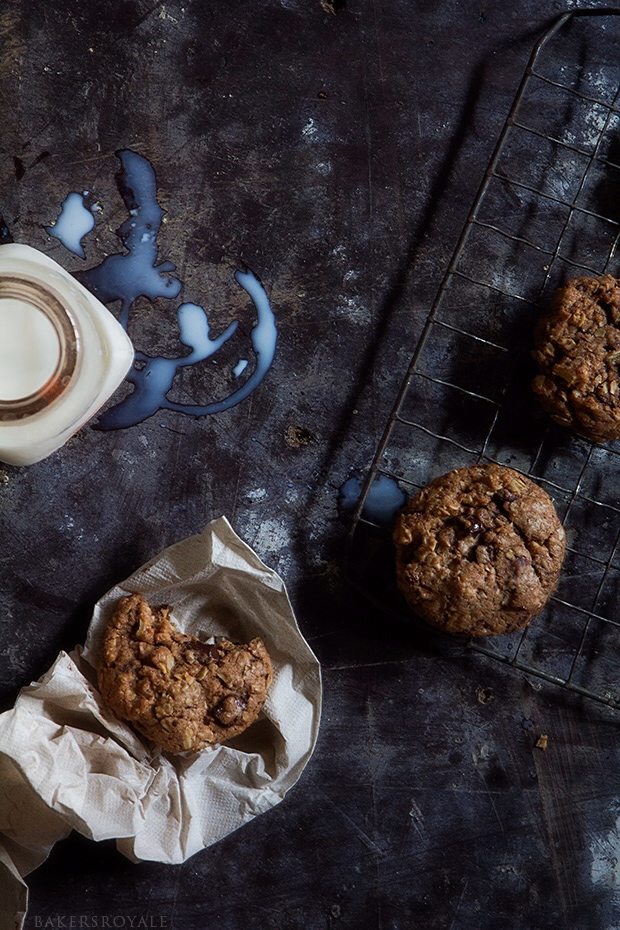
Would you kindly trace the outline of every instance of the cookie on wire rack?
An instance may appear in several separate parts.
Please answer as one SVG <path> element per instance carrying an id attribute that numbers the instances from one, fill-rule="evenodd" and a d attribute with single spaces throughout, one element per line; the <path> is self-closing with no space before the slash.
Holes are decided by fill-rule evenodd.
<path id="1" fill-rule="evenodd" d="M 525 627 L 542 609 L 556 586 L 565 551 L 565 534 L 550 497 L 535 483 L 510 468 L 489 464 L 457 469 L 436 479 L 412 498 L 396 520 L 393 537 L 396 553 L 397 583 L 411 608 L 426 622 L 447 632 L 475 637 L 510 633 Z"/>
<path id="2" fill-rule="evenodd" d="M 533 356 L 539 367 L 539 373 L 534 379 L 532 387 L 543 407 L 554 421 L 599 444 L 620 438 L 620 282 L 610 275 L 598 277 L 581 277 L 568 282 L 556 292 L 548 312 L 538 321 L 535 331 Z"/>

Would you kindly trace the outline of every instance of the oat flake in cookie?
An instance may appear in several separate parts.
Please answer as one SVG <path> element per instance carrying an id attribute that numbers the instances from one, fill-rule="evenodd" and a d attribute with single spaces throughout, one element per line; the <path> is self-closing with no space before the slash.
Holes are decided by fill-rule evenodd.
<path id="1" fill-rule="evenodd" d="M 571 281 L 557 291 L 549 310 L 538 322 L 535 333 L 535 349 L 532 355 L 539 365 L 539 373 L 533 382 L 533 388 L 544 408 L 554 421 L 573 430 L 594 442 L 606 442 L 620 437 L 620 283 L 608 274 L 598 278 L 584 277 Z"/>
<path id="2" fill-rule="evenodd" d="M 438 478 L 412 498 L 398 518 L 394 530 L 398 585 L 413 610 L 427 622 L 448 632 L 476 636 L 509 633 L 524 627 L 543 607 L 556 585 L 565 550 L 565 534 L 549 496 L 531 481 L 511 469 L 496 465 L 481 465 L 456 470 Z"/>
<path id="3" fill-rule="evenodd" d="M 271 661 L 263 642 L 258 638 L 243 646 L 224 641 L 211 645 L 178 631 L 170 621 L 168 608 L 150 606 L 140 594 L 122 598 L 106 629 L 98 675 L 98 683 L 103 699 L 118 717 L 129 722 L 141 733 L 170 752 L 195 751 L 238 735 L 256 719 L 263 705 L 272 677 Z"/>

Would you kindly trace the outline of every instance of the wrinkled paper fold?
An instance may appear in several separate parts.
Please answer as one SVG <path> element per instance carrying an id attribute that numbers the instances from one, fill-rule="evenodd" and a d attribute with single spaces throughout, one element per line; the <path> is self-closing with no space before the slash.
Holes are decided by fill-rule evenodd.
<path id="1" fill-rule="evenodd" d="M 0 716 L 0 926 L 23 926 L 28 894 L 22 877 L 45 860 L 54 844 L 73 829 L 95 840 L 115 838 L 120 851 L 130 859 L 179 863 L 276 805 L 297 780 L 311 755 L 317 738 L 321 704 L 320 666 L 300 632 L 283 582 L 236 534 L 223 516 L 209 524 L 202 533 L 171 546 L 109 592 L 96 605 L 84 647 L 60 655 L 42 679 L 21 690 L 14 708 Z M 260 718 L 240 736 L 197 753 L 168 756 L 143 739 L 105 707 L 96 687 L 96 665 L 104 629 L 120 597 L 139 591 L 154 605 L 169 604 L 173 620 L 182 631 L 203 638 L 225 636 L 234 642 L 246 642 L 260 635 L 273 659 L 274 677 Z"/>

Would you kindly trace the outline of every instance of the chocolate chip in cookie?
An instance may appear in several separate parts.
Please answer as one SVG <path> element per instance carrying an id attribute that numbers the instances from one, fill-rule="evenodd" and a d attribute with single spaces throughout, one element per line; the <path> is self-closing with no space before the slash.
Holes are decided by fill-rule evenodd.
<path id="1" fill-rule="evenodd" d="M 263 642 L 257 638 L 245 645 L 238 645 L 226 640 L 209 644 L 177 630 L 171 621 L 167 607 L 151 607 L 141 595 L 135 594 L 121 599 L 106 629 L 98 673 L 98 683 L 103 699 L 118 717 L 131 723 L 139 732 L 171 753 L 199 750 L 237 735 L 254 722 L 263 706 L 272 677 L 271 661 Z"/>
<path id="2" fill-rule="evenodd" d="M 398 586 L 413 610 L 428 623 L 450 633 L 480 636 L 513 632 L 527 625 L 542 609 L 556 585 L 565 551 L 565 533 L 549 496 L 529 479 L 506 467 L 490 464 L 458 469 L 438 478 L 414 496 L 396 520 L 393 536 L 395 546 Z"/>
<path id="3" fill-rule="evenodd" d="M 620 438 L 620 283 L 609 274 L 598 277 L 582 277 L 571 281 L 557 291 L 549 310 L 538 322 L 535 332 L 535 348 L 533 355 L 539 367 L 539 373 L 534 379 L 532 386 L 542 405 L 554 421 L 597 443 L 601 443 Z"/>

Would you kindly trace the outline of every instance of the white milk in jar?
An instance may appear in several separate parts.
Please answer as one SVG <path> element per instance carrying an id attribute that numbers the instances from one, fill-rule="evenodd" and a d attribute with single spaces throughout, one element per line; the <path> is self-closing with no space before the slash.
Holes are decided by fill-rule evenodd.
<path id="1" fill-rule="evenodd" d="M 65 443 L 69 437 L 90 419 L 118 387 L 131 366 L 134 354 L 129 337 L 108 309 L 58 264 L 33 248 L 19 244 L 0 245 L 0 460 L 10 464 L 23 465 L 40 461 Z"/>

